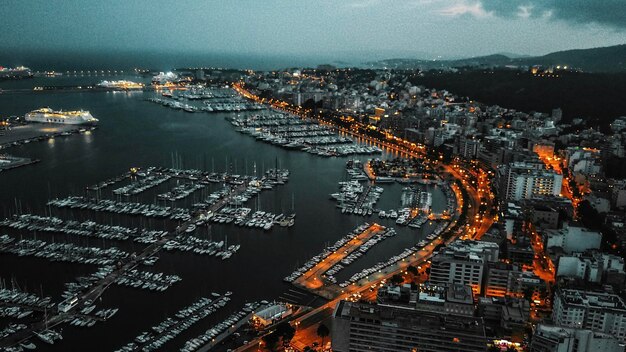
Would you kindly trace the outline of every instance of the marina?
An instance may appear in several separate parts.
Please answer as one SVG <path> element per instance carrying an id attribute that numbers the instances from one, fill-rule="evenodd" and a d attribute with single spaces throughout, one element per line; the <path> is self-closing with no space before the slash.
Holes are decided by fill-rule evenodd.
<path id="1" fill-rule="evenodd" d="M 150 331 L 145 331 L 135 337 L 133 341 L 116 350 L 116 352 L 147 351 L 152 351 L 160 349 L 166 343 L 201 320 L 207 317 L 226 305 L 230 300 L 230 293 L 222 295 L 217 294 L 212 298 L 203 297 L 192 304 L 180 310 L 171 317 L 152 327 Z"/>
<path id="2" fill-rule="evenodd" d="M 136 288 L 146 289 L 154 291 L 164 291 L 177 282 L 182 280 L 178 275 L 165 275 L 162 273 L 154 273 L 133 269 L 118 277 L 115 283 L 121 285 Z"/>
<path id="3" fill-rule="evenodd" d="M 163 92 L 160 97 L 153 97 L 146 100 L 166 107 L 191 113 L 196 112 L 236 112 L 262 110 L 266 109 L 263 105 L 245 100 L 231 88 L 227 87 L 209 87 L 198 85 L 188 85 L 185 89 L 179 91 L 175 90 Z M 191 101 L 199 101 L 203 101 L 201 106 L 191 103 Z"/>
<path id="4" fill-rule="evenodd" d="M 390 237 L 395 235 L 395 231 L 376 224 L 368 225 L 367 223 L 357 228 L 350 234 L 324 250 L 320 255 L 314 257 L 315 260 L 309 261 L 304 267 L 297 270 L 291 276 L 299 274 L 301 275 L 292 281 L 296 285 L 310 290 L 319 288 L 328 283 L 334 284 L 337 281 L 334 276 L 339 270 L 343 268 L 342 264 L 347 266 L 366 252 L 371 247 L 385 238 Z M 317 262 L 313 266 L 307 267 L 312 263 Z"/>
<path id="5" fill-rule="evenodd" d="M 0 247 L 0 253 L 9 253 L 21 256 L 31 256 L 39 258 L 44 258 L 50 261 L 57 261 L 86 264 L 101 265 L 108 265 L 113 264 L 127 257 L 129 254 L 116 248 L 103 249 L 96 247 L 86 247 L 78 246 L 68 243 L 52 243 L 39 240 L 24 239 L 20 239 Z"/>
<path id="6" fill-rule="evenodd" d="M 320 125 L 310 120 L 303 120 L 287 113 L 276 111 L 271 111 L 265 113 L 232 117 L 230 121 L 237 131 L 250 135 L 259 140 L 288 149 L 294 149 L 325 157 L 336 156 L 345 156 L 357 154 L 369 154 L 382 153 L 381 149 L 375 146 L 358 145 L 350 138 L 340 136 L 328 126 Z"/>
<path id="7" fill-rule="evenodd" d="M 185 342 L 184 346 L 180 348 L 180 352 L 184 352 L 207 351 L 224 340 L 245 324 L 248 323 L 255 313 L 256 310 L 262 310 L 266 304 L 259 302 L 250 302 L 252 303 L 247 303 L 238 311 L 230 315 L 222 321 L 207 330 L 202 334 L 195 337 Z"/>
<path id="8" fill-rule="evenodd" d="M 332 274 L 326 275 L 329 270 L 335 269 L 335 273 L 339 270 L 335 267 L 341 262 L 346 263 L 347 258 L 355 251 L 363 253 L 382 238 L 395 235 L 394 229 L 387 229 L 383 226 L 376 224 L 371 224 L 366 223 L 361 225 L 345 236 L 340 239 L 332 245 L 327 247 L 319 254 L 315 256 L 308 261 L 301 267 L 297 269 L 283 280 L 294 284 L 324 297 L 333 295 L 327 291 L 326 280 L 332 283 L 336 282 Z M 377 238 L 374 242 L 369 242 L 372 238 Z"/>
<path id="9" fill-rule="evenodd" d="M 167 206 L 161 206 L 153 204 L 146 204 L 131 202 L 116 201 L 112 200 L 91 198 L 80 196 L 71 196 L 61 199 L 54 199 L 48 202 L 47 205 L 61 208 L 80 209 L 96 211 L 109 212 L 118 214 L 133 215 L 139 215 L 147 217 L 164 218 L 168 218 L 172 220 L 177 220 L 186 221 L 192 219 L 189 210 L 180 208 L 174 208 Z"/>
<path id="10" fill-rule="evenodd" d="M 340 208 L 342 213 L 345 213 L 366 216 L 372 215 L 375 210 L 375 206 L 384 190 L 383 188 L 369 183 L 364 185 L 357 181 L 339 181 L 340 191 L 337 193 L 330 194 L 331 198 L 337 200 L 337 207 Z"/>
<path id="11" fill-rule="evenodd" d="M 3 225 L 10 240 L 0 236 L 0 242 L 19 242 L 20 233 L 48 242 L 48 232 L 57 240 L 78 241 L 75 246 L 88 248 L 102 245 L 118 247 L 128 255 L 113 264 L 74 267 L 53 261 L 50 269 L 27 256 L 0 253 L 3 263 L 0 275 L 5 276 L 9 267 L 19 267 L 18 281 L 31 276 L 36 283 L 43 282 L 43 291 L 57 304 L 77 296 L 77 304 L 61 315 L 53 306 L 45 320 L 34 312 L 26 318 L 34 319 L 33 325 L 9 336 L 0 343 L 1 348 L 34 342 L 41 351 L 76 350 L 89 341 L 100 341 L 104 350 L 116 350 L 142 333 L 140 321 L 155 326 L 171 313 L 161 306 L 163 294 L 185 302 L 217 290 L 225 284 L 237 291 L 252 285 L 260 289 L 244 298 L 233 298 L 238 306 L 266 297 L 277 297 L 285 291 L 282 285 L 267 285 L 269 281 L 279 282 L 297 262 L 310 257 L 309 251 L 325 242 L 336 243 L 337 233 L 318 230 L 320 218 L 348 231 L 354 226 L 327 201 L 345 171 L 346 158 L 321 159 L 246 137 L 233 130 L 229 120 L 234 114 L 214 114 L 220 118 L 207 120 L 202 114 L 186 114 L 184 131 L 171 132 L 181 123 L 179 112 L 146 103 L 137 111 L 115 102 L 143 100 L 147 93 L 117 94 L 111 93 L 80 95 L 71 93 L 77 100 L 66 105 L 87 107 L 99 120 L 99 135 L 58 140 L 54 143 L 31 143 L 14 147 L 23 155 L 36 155 L 45 161 L 31 166 L 35 173 L 47 172 L 47 179 L 27 177 L 19 168 L 6 174 L 7 192 L 0 195 L 5 205 L 3 219 L 18 221 L 21 215 L 41 216 L 23 220 L 22 228 Z M 120 309 L 110 320 L 132 322 L 132 328 L 120 329 L 117 323 L 107 324 L 94 323 L 80 312 L 102 298 L 110 308 L 96 308 L 87 316 L 92 317 L 102 309 Z M 157 281 L 149 279 L 132 285 L 117 282 L 134 270 L 164 277 L 174 275 L 183 279 L 161 290 Z M 171 191 L 178 184 L 203 184 L 205 188 L 174 202 L 158 199 L 157 195 Z M 199 336 L 200 331 L 188 330 L 169 340 L 167 348 L 182 348 L 187 341 Z M 312 123 L 311 130 L 295 133 L 289 138 L 325 138 L 322 127 Z M 254 261 L 256 251 L 266 252 L 270 250 L 284 253 L 269 262 Z M 53 101 L 62 97 L 61 93 L 46 95 L 42 93 L 42 105 L 64 106 Z M 167 177 L 167 181 L 142 190 L 144 178 L 155 177 L 148 182 Z M 217 253 L 241 245 L 228 260 L 221 260 Z M 53 158 L 55 149 L 64 148 L 65 157 L 51 164 L 44 162 Z M 203 331 L 223 321 L 221 316 L 208 318 Z M 41 341 L 37 334 L 49 339 L 63 329 L 63 339 L 54 338 L 52 345 Z M 134 186 L 117 194 L 112 191 L 138 182 L 138 193 L 132 194 Z M 317 188 L 309 187 L 315 178 L 332 181 Z M 54 167 L 68 169 L 65 174 L 43 171 Z M 188 220 L 170 218 L 175 211 L 189 216 Z M 259 275 L 246 275 L 253 261 Z M 169 147 L 182 137 L 181 149 L 173 150 Z M 271 219 L 273 236 L 268 236 L 264 229 Z M 350 143 L 314 145 L 323 147 L 350 146 Z M 101 101 L 100 109 L 80 101 Z M 143 141 L 134 154 L 129 152 L 135 144 L 137 139 Z M 393 236 L 382 242 L 398 248 Z M 16 113 L 30 110 L 26 100 Z M 60 284 L 54 275 L 57 271 L 65 273 Z M 222 155 L 222 162 L 216 166 L 212 158 Z M 22 179 L 31 179 L 28 189 L 23 187 Z M 127 124 L 129 129 L 117 129 L 119 123 Z M 11 95 L 19 101 L 28 95 Z M 169 251 L 165 246 L 169 241 L 175 241 Z M 317 217 L 300 216 L 314 211 Z M 259 113 L 241 112 L 241 117 Z M 130 277 L 138 281 L 146 274 Z M 226 242 L 218 251 L 217 244 L 222 241 Z M 202 163 L 204 149 L 208 155 Z M 241 274 L 249 278 L 244 284 Z M 157 215 L 164 210 L 169 216 Z M 164 165 L 154 167 L 136 165 Z"/>
<path id="12" fill-rule="evenodd" d="M 128 185 L 113 190 L 113 194 L 128 196 L 132 195 L 136 195 L 144 191 L 154 187 L 170 179 L 170 175 L 163 175 L 153 176 L 151 175 L 140 178 L 135 182 L 133 182 Z"/>
<path id="13" fill-rule="evenodd" d="M 92 221 L 86 221 L 82 222 L 71 220 L 64 220 L 54 217 L 48 217 L 31 214 L 24 214 L 20 215 L 15 215 L 0 222 L 0 226 L 3 226 L 15 229 L 42 232 L 63 233 L 68 235 L 117 240 L 127 240 L 132 237 L 136 242 L 142 242 L 149 238 L 157 238 L 166 234 L 166 231 L 153 231 L 135 228 L 130 228 L 114 225 L 108 225 L 98 224 Z"/>

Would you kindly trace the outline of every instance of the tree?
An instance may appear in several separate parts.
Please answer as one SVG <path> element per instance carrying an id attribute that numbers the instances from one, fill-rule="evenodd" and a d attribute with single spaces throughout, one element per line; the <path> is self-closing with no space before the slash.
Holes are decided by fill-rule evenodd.
<path id="1" fill-rule="evenodd" d="M 328 328 L 325 324 L 322 323 L 318 326 L 317 331 L 317 335 L 322 338 L 322 340 L 321 347 L 324 348 L 324 338 L 328 336 L 330 332 Z"/>
<path id="2" fill-rule="evenodd" d="M 392 276 L 391 281 L 392 283 L 397 285 L 402 283 L 404 282 L 404 278 L 400 275 L 398 274 L 396 274 Z"/>
<path id="3" fill-rule="evenodd" d="M 282 322 L 276 327 L 276 331 L 277 336 L 282 337 L 283 343 L 284 344 L 288 344 L 294 336 L 295 334 L 295 329 L 287 322 Z"/>
<path id="4" fill-rule="evenodd" d="M 275 347 L 278 342 L 279 338 L 279 336 L 275 331 L 262 337 L 262 339 L 265 343 L 266 346 L 270 351 L 274 350 Z"/>
<path id="5" fill-rule="evenodd" d="M 412 274 L 413 275 L 418 275 L 418 269 L 416 267 L 412 266 L 408 266 L 406 270 L 407 272 Z"/>

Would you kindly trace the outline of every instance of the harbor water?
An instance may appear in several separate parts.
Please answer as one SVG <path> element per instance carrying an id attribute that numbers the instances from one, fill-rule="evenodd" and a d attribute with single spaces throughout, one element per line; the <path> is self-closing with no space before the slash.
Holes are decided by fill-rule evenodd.
<path id="1" fill-rule="evenodd" d="M 205 226 L 198 230 L 195 236 L 241 245 L 241 249 L 228 260 L 185 252 L 161 252 L 155 266 L 141 266 L 140 270 L 179 275 L 183 279 L 162 293 L 112 285 L 104 294 L 97 307 L 121 309 L 114 317 L 91 328 L 63 326 L 63 340 L 49 346 L 35 339 L 39 351 L 112 351 L 131 341 L 139 334 L 201 297 L 210 297 L 211 292 L 234 292 L 230 303 L 168 343 L 163 350 L 178 350 L 186 340 L 196 336 L 248 302 L 277 299 L 291 286 L 283 281 L 293 270 L 363 222 L 375 222 L 396 228 L 398 235 L 383 241 L 337 275 L 342 279 L 399 253 L 423 239 L 436 225 L 428 223 L 420 229 L 396 226 L 393 219 L 379 219 L 376 214 L 367 217 L 343 214 L 329 195 L 338 191 L 338 182 L 346 179 L 345 165 L 348 157 L 325 158 L 303 152 L 283 149 L 235 131 L 228 121 L 229 113 L 191 113 L 170 109 L 145 100 L 158 94 L 151 92 L 85 92 L 0 94 L 0 116 L 20 115 L 45 105 L 57 109 L 84 109 L 100 120 L 97 130 L 18 146 L 2 151 L 16 156 L 39 159 L 39 163 L 0 173 L 0 217 L 5 218 L 17 213 L 51 214 L 66 219 L 86 220 L 90 218 L 99 223 L 156 229 L 171 229 L 177 223 L 163 220 L 150 220 L 141 217 L 60 209 L 45 206 L 49 199 L 86 194 L 86 187 L 127 172 L 131 167 L 172 166 L 174 160 L 181 168 L 241 174 L 259 173 L 277 166 L 291 170 L 288 183 L 260 193 L 260 199 L 253 198 L 246 206 L 276 213 L 297 213 L 295 225 L 291 227 L 275 227 L 269 231 L 238 227 L 232 224 L 212 224 L 210 232 Z M 59 303 L 65 283 L 96 272 L 97 266 L 48 261 L 44 259 L 0 253 L 0 277 L 8 287 L 12 282 L 25 291 L 49 296 Z M 117 247 L 130 253 L 140 250 L 144 246 L 133 242 L 73 237 L 0 228 L 0 234 L 7 233 L 19 237 L 103 247 Z M 386 184 L 377 208 L 384 209 L 399 208 L 403 184 Z M 171 180 L 130 200 L 153 204 L 157 194 L 175 186 L 176 180 Z M 443 192 L 436 186 L 428 186 L 433 195 L 433 212 L 444 210 L 446 202 Z M 0 83 L 0 88 L 42 84 L 55 85 L 55 79 L 36 78 L 37 82 L 29 81 Z M 176 204 L 188 207 L 198 198 L 218 189 L 219 185 L 213 184 Z M 63 84 L 97 83 L 100 78 L 64 78 Z M 359 156 L 364 162 L 369 156 Z"/>

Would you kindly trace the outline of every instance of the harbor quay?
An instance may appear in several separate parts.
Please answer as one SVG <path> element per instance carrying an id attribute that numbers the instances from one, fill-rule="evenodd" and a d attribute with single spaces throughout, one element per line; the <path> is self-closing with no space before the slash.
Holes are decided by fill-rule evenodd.
<path id="1" fill-rule="evenodd" d="M 0 130 L 0 149 L 6 149 L 10 147 L 37 141 L 49 140 L 47 139 L 63 136 L 68 136 L 77 133 L 85 133 L 94 127 L 89 127 L 73 125 L 37 123 L 26 123 L 28 124 L 17 125 L 5 130 Z"/>

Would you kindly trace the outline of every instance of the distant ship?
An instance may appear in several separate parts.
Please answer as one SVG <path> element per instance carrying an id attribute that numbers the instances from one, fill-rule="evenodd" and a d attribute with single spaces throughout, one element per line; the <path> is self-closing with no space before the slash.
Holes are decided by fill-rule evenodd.
<path id="1" fill-rule="evenodd" d="M 140 89 L 144 88 L 144 84 L 126 80 L 122 80 L 110 81 L 104 80 L 97 84 L 98 87 L 113 89 L 129 90 Z"/>
<path id="2" fill-rule="evenodd" d="M 99 120 L 92 116 L 89 111 L 55 111 L 49 108 L 40 108 L 42 109 L 35 110 L 25 114 L 25 121 L 48 123 L 79 125 L 77 124 L 96 124 Z"/>
<path id="3" fill-rule="evenodd" d="M 0 79 L 13 79 L 32 78 L 33 74 L 29 68 L 21 66 L 14 68 L 8 68 L 0 66 Z"/>

